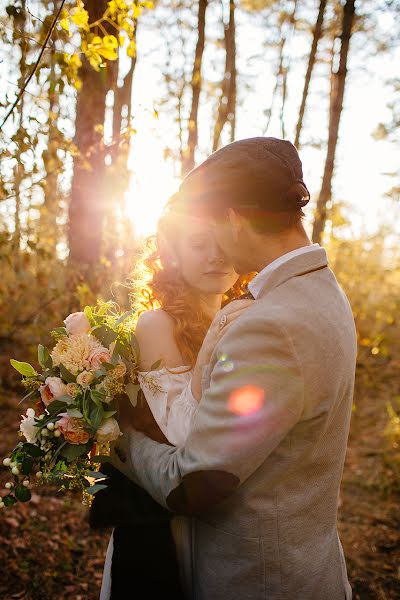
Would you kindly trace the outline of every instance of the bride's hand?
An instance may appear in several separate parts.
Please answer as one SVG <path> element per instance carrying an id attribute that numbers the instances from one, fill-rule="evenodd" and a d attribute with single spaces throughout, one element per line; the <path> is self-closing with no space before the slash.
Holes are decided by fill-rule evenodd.
<path id="1" fill-rule="evenodd" d="M 216 313 L 216 314 L 204 339 L 203 343 L 198 355 L 192 378 L 192 392 L 195 398 L 199 400 L 202 392 L 201 385 L 201 380 L 203 368 L 208 365 L 215 347 L 221 337 L 225 334 L 227 330 L 238 317 L 248 308 L 253 304 L 254 300 L 247 299 L 245 300 L 237 300 L 232 302 Z"/>

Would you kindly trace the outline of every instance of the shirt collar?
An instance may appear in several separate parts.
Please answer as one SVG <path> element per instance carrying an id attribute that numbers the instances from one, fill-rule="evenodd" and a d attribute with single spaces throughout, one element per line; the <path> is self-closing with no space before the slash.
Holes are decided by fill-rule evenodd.
<path id="1" fill-rule="evenodd" d="M 273 271 L 289 260 L 293 258 L 309 252 L 313 252 L 319 249 L 320 247 L 319 243 L 315 243 L 310 245 L 299 248 L 289 252 L 279 257 L 262 269 L 253 279 L 248 285 L 248 288 L 254 298 L 257 298 L 264 285 L 266 277 Z"/>

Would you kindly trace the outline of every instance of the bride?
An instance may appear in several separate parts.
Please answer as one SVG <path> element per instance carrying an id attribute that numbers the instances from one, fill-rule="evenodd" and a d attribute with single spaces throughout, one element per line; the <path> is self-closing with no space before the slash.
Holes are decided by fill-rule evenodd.
<path id="1" fill-rule="evenodd" d="M 139 317 L 135 333 L 140 349 L 140 383 L 145 402 L 133 409 L 126 400 L 121 406 L 120 415 L 121 429 L 130 421 L 134 426 L 156 440 L 176 446 L 183 445 L 190 430 L 201 394 L 201 378 L 218 338 L 221 305 L 232 299 L 243 298 L 245 278 L 239 278 L 218 247 L 210 224 L 176 211 L 172 196 L 159 222 L 156 236 L 148 241 L 144 265 L 150 277 L 147 283 L 134 299 L 134 304 L 140 303 L 144 310 Z M 182 597 L 182 587 L 190 576 L 190 522 L 183 517 L 174 516 L 156 503 L 146 492 L 125 478 L 118 472 L 113 472 L 108 492 L 97 494 L 92 511 L 91 526 L 96 519 L 92 515 L 99 512 L 99 505 L 109 502 L 106 512 L 119 513 L 105 524 L 115 526 L 108 546 L 104 569 L 100 600 L 119 600 L 127 597 L 127 589 L 144 589 L 147 597 Z M 224 329 L 245 310 L 251 301 L 244 299 L 230 307 Z M 124 504 L 129 518 L 121 518 Z M 113 484 L 117 491 L 113 495 Z"/>

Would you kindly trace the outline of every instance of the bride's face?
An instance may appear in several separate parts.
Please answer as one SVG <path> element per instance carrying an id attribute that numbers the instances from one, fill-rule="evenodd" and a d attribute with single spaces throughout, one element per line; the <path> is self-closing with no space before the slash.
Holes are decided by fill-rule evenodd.
<path id="1" fill-rule="evenodd" d="M 238 276 L 233 267 L 215 241 L 214 231 L 212 225 L 201 219 L 190 217 L 185 217 L 180 225 L 180 233 L 175 243 L 178 266 L 185 281 L 192 287 L 204 294 L 222 294 L 232 287 L 238 278 Z"/>

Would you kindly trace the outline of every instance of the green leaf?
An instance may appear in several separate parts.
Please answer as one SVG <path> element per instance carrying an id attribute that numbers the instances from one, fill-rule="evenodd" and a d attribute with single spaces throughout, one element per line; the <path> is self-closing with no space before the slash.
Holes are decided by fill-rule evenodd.
<path id="1" fill-rule="evenodd" d="M 21 502 L 28 502 L 31 498 L 31 493 L 29 489 L 23 485 L 18 485 L 15 489 L 15 497 Z"/>
<path id="2" fill-rule="evenodd" d="M 29 363 L 23 362 L 18 361 L 14 359 L 10 359 L 10 362 L 13 367 L 21 374 L 27 377 L 33 377 L 39 375 L 36 371 Z"/>
<path id="3" fill-rule="evenodd" d="M 60 453 L 68 462 L 72 462 L 79 457 L 86 454 L 90 449 L 87 444 L 75 445 L 67 443 L 62 449 Z"/>
<path id="4" fill-rule="evenodd" d="M 16 503 L 16 499 L 11 495 L 10 494 L 8 495 L 3 497 L 3 501 L 6 507 L 12 506 L 12 505 Z"/>
<path id="5" fill-rule="evenodd" d="M 106 347 L 107 347 L 118 338 L 118 333 L 106 325 L 102 325 L 92 329 L 91 333 Z"/>
<path id="6" fill-rule="evenodd" d="M 90 323 L 91 324 L 93 320 L 93 316 L 92 309 L 90 306 L 86 306 L 83 311 Z"/>
<path id="7" fill-rule="evenodd" d="M 91 390 L 90 392 L 90 396 L 93 401 L 97 406 L 101 406 L 101 402 L 102 402 L 105 400 L 106 396 L 97 390 Z"/>
<path id="8" fill-rule="evenodd" d="M 103 489 L 106 489 L 108 486 L 104 484 L 94 484 L 86 489 L 86 492 L 93 495 L 99 491 Z"/>
<path id="9" fill-rule="evenodd" d="M 103 420 L 104 416 L 104 411 L 101 404 L 98 407 L 97 405 L 91 410 L 89 419 L 90 423 L 93 428 L 93 429 L 97 430 Z"/>
<path id="10" fill-rule="evenodd" d="M 62 402 L 68 405 L 72 404 L 74 403 L 74 399 L 70 396 L 68 395 L 64 395 L 57 398 L 58 403 L 59 402 Z"/>
<path id="11" fill-rule="evenodd" d="M 116 414 L 117 411 L 115 410 L 111 410 L 113 411 L 105 411 L 103 415 L 104 420 L 105 419 L 109 418 L 115 414 Z"/>
<path id="12" fill-rule="evenodd" d="M 154 365 L 151 365 L 150 371 L 157 370 L 160 365 L 161 365 L 162 361 L 162 359 L 160 359 L 154 363 L 152 364 Z"/>
<path id="13" fill-rule="evenodd" d="M 115 326 L 117 326 L 125 320 L 125 319 L 134 314 L 135 311 L 133 310 L 129 310 L 131 311 L 127 311 L 115 322 Z"/>
<path id="14" fill-rule="evenodd" d="M 108 477 L 107 475 L 102 473 L 99 471 L 88 471 L 87 476 L 96 479 L 104 479 Z"/>
<path id="15" fill-rule="evenodd" d="M 75 408 L 70 408 L 72 409 L 67 409 L 67 412 L 68 416 L 75 418 L 82 418 L 83 416 L 83 415 L 79 410 Z"/>
<path id="16" fill-rule="evenodd" d="M 113 370 L 115 367 L 115 365 L 111 363 L 106 362 L 102 362 L 102 368 L 103 368 L 107 371 Z"/>
<path id="17" fill-rule="evenodd" d="M 47 406 L 47 410 L 52 417 L 62 411 L 65 411 L 66 407 L 65 402 L 58 399 L 55 400 L 54 400 Z"/>
<path id="18" fill-rule="evenodd" d="M 45 369 L 46 368 L 51 368 L 52 366 L 52 360 L 50 356 L 49 352 L 47 348 L 40 344 L 38 346 L 38 361 L 41 366 Z"/>
<path id="19" fill-rule="evenodd" d="M 129 382 L 125 387 L 125 390 L 129 398 L 131 403 L 134 408 L 137 404 L 137 402 L 138 394 L 140 389 L 140 385 Z"/>
<path id="20" fill-rule="evenodd" d="M 28 457 L 29 458 L 25 458 L 22 463 L 21 470 L 24 475 L 28 475 L 32 472 L 33 466 L 33 459 Z"/>
<path id="21" fill-rule="evenodd" d="M 24 452 L 30 456 L 35 458 L 43 455 L 43 451 L 40 448 L 40 447 L 34 444 L 27 442 L 23 444 L 23 448 Z"/>
<path id="22" fill-rule="evenodd" d="M 68 383 L 75 383 L 76 381 L 76 377 L 69 371 L 68 371 L 64 365 L 60 364 L 59 367 L 61 378 Z"/>

